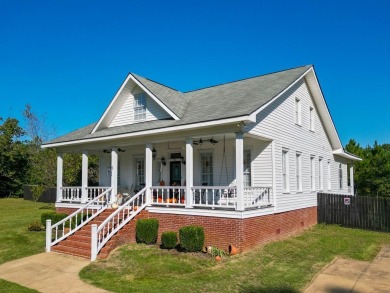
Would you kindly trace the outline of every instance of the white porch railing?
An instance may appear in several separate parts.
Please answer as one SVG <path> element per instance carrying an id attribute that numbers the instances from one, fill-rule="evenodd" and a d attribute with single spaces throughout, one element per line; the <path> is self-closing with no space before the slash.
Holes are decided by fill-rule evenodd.
<path id="1" fill-rule="evenodd" d="M 61 201 L 76 202 L 81 202 L 82 198 L 82 187 L 80 186 L 75 186 L 71 187 L 61 187 Z"/>
<path id="2" fill-rule="evenodd" d="M 224 208 L 235 209 L 237 201 L 237 194 L 235 186 L 193 186 L 192 189 L 192 197 L 193 195 L 192 205 L 198 207 L 213 208 L 211 209 L 218 208 Z"/>
<path id="3" fill-rule="evenodd" d="M 89 202 L 90 201 L 94 199 L 99 195 L 107 190 L 111 188 L 112 187 L 86 187 L 87 193 L 87 197 Z"/>
<path id="4" fill-rule="evenodd" d="M 148 188 L 145 187 L 134 196 L 122 205 L 114 212 L 102 223 L 98 226 L 95 224 L 92 225 L 91 230 L 91 261 L 95 260 L 99 252 L 111 237 L 116 233 L 126 224 L 145 208 L 147 204 L 146 201 L 146 192 Z"/>
<path id="5" fill-rule="evenodd" d="M 244 208 L 261 207 L 268 206 L 272 205 L 273 201 L 271 191 L 271 187 L 260 187 L 253 186 L 249 187 L 245 187 L 244 190 Z"/>
<path id="6" fill-rule="evenodd" d="M 175 206 L 184 206 L 185 204 L 185 186 L 152 186 L 151 188 L 152 200 L 152 204 L 154 205 Z"/>
<path id="7" fill-rule="evenodd" d="M 58 243 L 79 229 L 98 215 L 107 207 L 108 200 L 110 196 L 112 188 L 110 188 L 104 192 L 88 203 L 73 213 L 57 223 L 51 226 L 51 220 L 46 220 L 46 251 L 49 252 L 52 246 Z"/>

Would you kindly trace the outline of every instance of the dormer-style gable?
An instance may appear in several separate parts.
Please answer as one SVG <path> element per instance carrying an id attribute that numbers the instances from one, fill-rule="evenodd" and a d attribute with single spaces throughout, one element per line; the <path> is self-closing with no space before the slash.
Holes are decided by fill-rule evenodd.
<path id="1" fill-rule="evenodd" d="M 143 122 L 147 121 L 172 119 L 173 120 L 179 120 L 184 111 L 186 105 L 186 101 L 184 97 L 180 92 L 154 82 L 148 79 L 130 73 L 97 123 L 91 133 L 107 128 Z"/>

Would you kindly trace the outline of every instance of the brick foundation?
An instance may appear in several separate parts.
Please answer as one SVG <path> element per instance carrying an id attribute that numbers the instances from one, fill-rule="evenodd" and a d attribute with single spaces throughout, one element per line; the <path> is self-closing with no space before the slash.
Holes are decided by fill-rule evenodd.
<path id="1" fill-rule="evenodd" d="M 289 236 L 297 233 L 307 228 L 317 224 L 317 207 L 311 207 L 302 209 L 281 213 L 244 219 L 236 219 L 212 217 L 185 215 L 168 214 L 158 213 L 151 213 L 145 210 L 140 213 L 136 218 L 157 218 L 159 221 L 159 240 L 162 233 L 168 231 L 178 231 L 181 227 L 189 225 L 199 225 L 204 227 L 205 233 L 205 246 L 212 245 L 227 250 L 229 245 L 234 245 L 244 251 L 252 248 L 257 245 L 262 244 Z M 131 221 L 123 230 L 118 233 L 118 242 L 122 243 L 135 241 L 135 221 Z"/>
<path id="2" fill-rule="evenodd" d="M 204 227 L 205 233 L 205 246 L 212 245 L 227 250 L 229 245 L 234 245 L 244 251 L 249 249 L 257 245 L 265 243 L 295 234 L 307 228 L 317 224 L 317 207 L 310 207 L 286 212 L 244 219 L 238 219 L 185 215 L 154 213 L 144 210 L 135 219 L 146 218 L 157 218 L 160 224 L 159 233 L 159 240 L 162 233 L 168 231 L 178 231 L 181 227 L 189 225 L 199 225 Z M 113 239 L 116 245 L 128 242 L 135 242 L 135 225 L 136 221 L 130 221 Z M 75 209 L 62 208 L 57 208 L 58 212 L 72 213 Z"/>

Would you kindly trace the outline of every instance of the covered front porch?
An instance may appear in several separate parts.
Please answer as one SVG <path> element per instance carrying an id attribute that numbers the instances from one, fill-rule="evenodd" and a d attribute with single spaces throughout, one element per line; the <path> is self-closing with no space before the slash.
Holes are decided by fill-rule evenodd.
<path id="1" fill-rule="evenodd" d="M 199 209 L 214 209 L 242 211 L 273 206 L 275 197 L 274 190 L 275 179 L 274 175 L 273 142 L 262 138 L 240 132 L 211 135 L 194 136 L 185 138 L 155 139 L 145 143 L 127 142 L 121 142 L 114 146 L 101 145 L 97 146 L 89 146 L 79 150 L 82 154 L 82 175 L 81 186 L 63 186 L 63 154 L 58 152 L 57 163 L 57 207 L 78 207 L 88 203 L 101 194 L 109 190 L 105 199 L 112 206 L 123 204 L 142 191 L 145 195 L 145 203 L 156 208 Z M 99 186 L 88 186 L 88 157 L 92 154 L 99 156 Z"/>

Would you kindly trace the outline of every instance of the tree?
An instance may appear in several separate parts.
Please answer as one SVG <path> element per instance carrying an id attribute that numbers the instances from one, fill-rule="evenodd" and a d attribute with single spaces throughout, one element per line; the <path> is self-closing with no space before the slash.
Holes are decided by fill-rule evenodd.
<path id="1" fill-rule="evenodd" d="M 28 183 L 32 185 L 39 185 L 41 190 L 44 187 L 53 187 L 56 183 L 56 153 L 55 149 L 42 149 L 41 146 L 43 141 L 49 139 L 53 136 L 54 130 L 47 125 L 45 116 L 39 116 L 33 112 L 32 107 L 28 104 L 27 104 L 23 113 L 25 120 L 25 134 L 28 139 L 29 161 L 30 166 Z"/>
<path id="2" fill-rule="evenodd" d="M 24 142 L 18 140 L 24 135 L 24 131 L 19 125 L 19 121 L 14 118 L 7 118 L 1 126 L 0 124 L 0 150 L 1 148 L 0 157 L 0 196 L 21 195 L 23 190 L 23 184 L 25 183 L 28 172 L 29 166 L 28 162 L 29 158 L 28 150 Z M 4 121 L 1 117 L 0 121 Z"/>
<path id="3" fill-rule="evenodd" d="M 362 162 L 355 162 L 355 181 L 358 192 L 358 194 L 363 195 L 390 197 L 390 144 L 379 145 L 376 141 L 373 147 L 369 146 L 363 148 L 353 140 L 350 140 L 346 146 L 346 150 L 362 158 Z"/>

